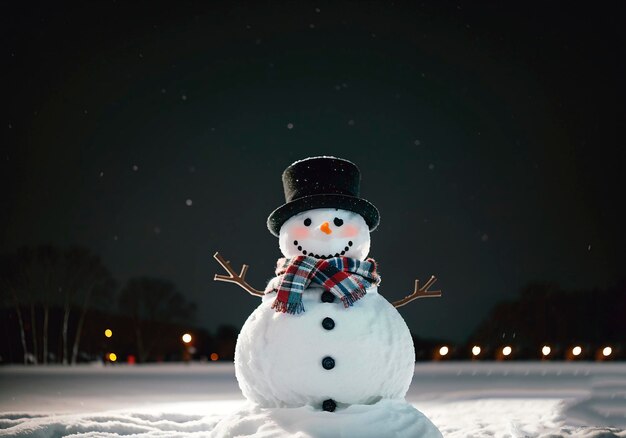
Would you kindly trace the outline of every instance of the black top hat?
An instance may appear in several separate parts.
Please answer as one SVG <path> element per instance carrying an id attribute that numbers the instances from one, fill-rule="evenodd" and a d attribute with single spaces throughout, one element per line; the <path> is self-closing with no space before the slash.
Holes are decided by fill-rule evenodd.
<path id="1" fill-rule="evenodd" d="M 281 226 L 291 217 L 301 212 L 318 208 L 339 208 L 360 214 L 365 220 L 372 232 L 379 224 L 379 213 L 375 206 L 365 199 L 359 198 L 360 172 L 356 165 L 347 160 L 333 157 L 322 156 L 307 158 L 293 163 L 283 172 L 282 177 L 286 203 L 279 207 L 270 214 L 267 221 L 267 227 L 273 235 L 278 236 Z"/>

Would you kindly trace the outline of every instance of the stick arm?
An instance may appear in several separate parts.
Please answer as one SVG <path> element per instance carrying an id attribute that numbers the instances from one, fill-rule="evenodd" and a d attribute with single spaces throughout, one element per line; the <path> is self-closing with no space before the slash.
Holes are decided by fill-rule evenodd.
<path id="1" fill-rule="evenodd" d="M 222 267 L 227 271 L 229 275 L 223 275 L 215 274 L 214 279 L 215 281 L 219 281 L 233 283 L 238 285 L 252 295 L 261 297 L 264 296 L 264 292 L 255 289 L 245 281 L 245 276 L 249 267 L 248 265 L 244 264 L 243 265 L 240 273 L 238 275 L 231 267 L 229 262 L 224 259 L 217 251 L 213 256 Z"/>
<path id="2" fill-rule="evenodd" d="M 396 308 L 403 306 L 415 300 L 420 298 L 437 297 L 441 297 L 443 293 L 439 290 L 435 291 L 428 291 L 429 287 L 436 282 L 436 278 L 433 274 L 428 281 L 420 288 L 418 279 L 415 280 L 415 287 L 413 293 L 400 300 L 393 302 L 392 305 Z"/>

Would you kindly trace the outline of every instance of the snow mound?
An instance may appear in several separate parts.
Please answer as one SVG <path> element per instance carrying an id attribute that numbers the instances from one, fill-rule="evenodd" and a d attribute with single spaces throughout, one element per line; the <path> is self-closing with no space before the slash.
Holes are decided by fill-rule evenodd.
<path id="1" fill-rule="evenodd" d="M 426 416 L 403 400 L 384 399 L 372 405 L 351 405 L 343 409 L 339 408 L 333 413 L 314 409 L 310 406 L 295 408 L 263 408 L 253 404 L 247 404 L 239 410 L 220 421 L 211 435 L 212 438 L 243 437 L 270 438 L 296 437 L 301 438 L 326 438 L 349 437 L 372 438 L 389 437 L 401 438 L 405 437 L 442 438 L 441 434 Z"/>
<path id="2" fill-rule="evenodd" d="M 588 397 L 581 398 L 567 404 L 564 409 L 564 413 L 569 417 L 571 421 L 583 424 L 592 424 L 624 428 L 626 427 L 626 374 L 622 373 L 613 373 L 594 377 L 591 382 L 592 386 L 591 393 Z"/>
<path id="3" fill-rule="evenodd" d="M 477 438 L 481 437 L 502 438 L 560 438 L 564 437 L 581 438 L 621 438 L 626 437 L 626 431 L 615 428 L 591 425 L 596 423 L 591 423 L 575 425 L 569 424 L 563 413 L 564 404 L 562 400 L 547 398 L 534 398 L 530 399 L 516 398 L 493 398 L 456 401 L 440 404 L 426 405 L 422 404 L 422 408 L 446 438 Z"/>
<path id="4" fill-rule="evenodd" d="M 169 414 L 165 413 L 149 414 L 139 412 L 127 413 L 112 411 L 92 414 L 37 415 L 16 413 L 0 414 L 0 436 L 43 438 L 62 437 L 80 437 L 84 438 L 129 436 L 138 437 L 167 437 L 178 438 L 182 437 L 207 436 L 217 423 L 217 419 L 200 415 L 186 415 L 179 413 Z"/>

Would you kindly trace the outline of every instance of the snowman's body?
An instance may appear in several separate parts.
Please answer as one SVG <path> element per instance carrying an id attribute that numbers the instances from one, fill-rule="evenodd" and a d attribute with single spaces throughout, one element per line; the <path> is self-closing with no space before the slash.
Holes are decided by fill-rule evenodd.
<path id="1" fill-rule="evenodd" d="M 264 407 L 278 407 L 321 406 L 324 400 L 333 399 L 338 406 L 356 404 L 372 404 L 383 398 L 403 398 L 409 387 L 413 375 L 415 354 L 410 333 L 402 317 L 386 299 L 379 295 L 375 286 L 367 290 L 367 294 L 347 309 L 336 299 L 332 302 L 322 302 L 323 287 L 315 285 L 304 292 L 303 301 L 306 311 L 298 315 L 278 314 L 271 306 L 275 294 L 269 294 L 245 323 L 238 338 L 235 357 L 236 376 L 245 397 Z M 332 358 L 335 367 L 326 370 L 323 365 L 324 358 Z M 331 300 L 328 291 L 323 299 Z"/>

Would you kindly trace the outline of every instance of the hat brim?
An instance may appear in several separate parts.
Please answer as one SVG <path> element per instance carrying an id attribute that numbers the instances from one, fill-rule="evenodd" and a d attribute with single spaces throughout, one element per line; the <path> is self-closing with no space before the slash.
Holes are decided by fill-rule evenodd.
<path id="1" fill-rule="evenodd" d="M 282 205 L 273 211 L 269 216 L 267 220 L 267 227 L 272 234 L 278 238 L 280 229 L 287 220 L 297 214 L 305 211 L 320 208 L 335 208 L 350 211 L 360 214 L 365 220 L 371 232 L 379 225 L 379 213 L 376 207 L 371 203 L 365 199 L 339 194 L 321 194 L 302 197 Z"/>

